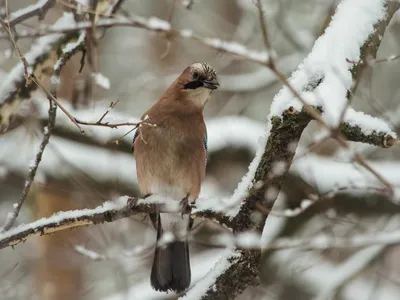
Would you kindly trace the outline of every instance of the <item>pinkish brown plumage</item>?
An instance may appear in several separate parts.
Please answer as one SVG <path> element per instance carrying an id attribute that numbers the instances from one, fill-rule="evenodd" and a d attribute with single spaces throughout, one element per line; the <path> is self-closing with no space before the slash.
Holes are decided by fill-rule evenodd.
<path id="1" fill-rule="evenodd" d="M 146 119 L 135 135 L 133 146 L 136 161 L 139 186 L 142 195 L 156 194 L 180 201 L 185 198 L 190 202 L 195 201 L 200 193 L 201 183 L 205 176 L 205 168 L 207 155 L 206 142 L 207 135 L 203 115 L 203 107 L 209 99 L 212 90 L 219 86 L 215 72 L 208 64 L 202 62 L 190 65 L 183 72 L 171 85 L 160 99 L 143 115 L 142 120 Z M 186 234 L 189 228 L 189 218 L 176 213 L 156 215 L 152 219 L 157 231 L 157 240 L 166 232 L 172 232 L 176 240 L 164 249 L 156 247 L 151 277 L 152 286 L 158 290 L 165 291 L 172 290 L 178 292 L 184 291 L 190 285 L 190 274 L 189 255 Z"/>

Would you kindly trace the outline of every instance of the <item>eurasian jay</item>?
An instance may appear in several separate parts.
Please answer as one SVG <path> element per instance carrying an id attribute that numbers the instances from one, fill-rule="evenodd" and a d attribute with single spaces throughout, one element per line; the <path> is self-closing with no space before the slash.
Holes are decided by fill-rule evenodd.
<path id="1" fill-rule="evenodd" d="M 184 204 L 193 203 L 198 197 L 205 174 L 207 155 L 207 133 L 203 115 L 203 109 L 210 97 L 211 92 L 219 86 L 215 70 L 205 62 L 198 62 L 190 65 L 183 72 L 171 85 L 162 96 L 142 117 L 143 122 L 135 134 L 132 147 L 136 161 L 138 182 L 141 193 L 145 196 L 155 194 L 179 201 Z M 151 285 L 155 290 L 164 291 L 172 290 L 179 293 L 184 291 L 190 286 L 191 276 L 187 233 L 191 229 L 192 221 L 189 216 L 179 213 L 158 213 L 150 215 L 152 222 L 157 231 L 157 243 L 151 273 Z M 167 232 L 172 233 L 174 240 L 166 245 L 159 245 L 160 238 Z"/>

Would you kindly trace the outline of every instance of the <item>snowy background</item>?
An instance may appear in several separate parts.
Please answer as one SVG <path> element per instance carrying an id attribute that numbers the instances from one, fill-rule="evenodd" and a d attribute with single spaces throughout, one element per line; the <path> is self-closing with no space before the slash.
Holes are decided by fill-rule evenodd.
<path id="1" fill-rule="evenodd" d="M 202 187 L 199 209 L 214 200 L 214 208 L 237 204 L 248 186 L 264 147 L 272 116 L 278 116 L 290 106 L 300 110 L 302 105 L 269 68 L 245 58 L 267 58 L 255 0 L 194 0 L 190 10 L 182 0 L 125 0 L 116 14 L 145 17 L 152 29 L 172 27 L 181 30 L 183 36 L 194 35 L 209 39 L 204 43 L 191 38 L 174 37 L 141 28 L 115 26 L 98 32 L 98 47 L 87 55 L 85 67 L 79 74 L 81 53 L 76 54 L 62 69 L 57 95 L 68 110 L 81 120 L 96 122 L 113 102 L 119 101 L 106 117 L 109 122 L 136 122 L 187 65 L 195 61 L 206 61 L 216 69 L 221 87 L 214 93 L 204 111 L 208 130 L 209 156 L 206 179 Z M 350 246 L 354 236 L 372 237 L 400 229 L 400 147 L 385 148 L 350 142 L 348 149 L 326 135 L 330 132 L 316 122 L 312 122 L 303 133 L 292 165 L 280 191 L 268 190 L 266 196 L 277 200 L 266 222 L 261 243 L 265 246 L 277 238 L 283 245 L 264 256 L 262 263 L 260 285 L 248 287 L 237 299 L 400 299 L 399 234 L 382 241 Z M 376 131 L 389 133 L 394 137 L 400 133 L 400 58 L 400 10 L 395 13 L 382 38 L 376 61 L 369 62 L 363 73 L 347 114 L 340 116 L 346 105 L 346 94 L 353 84 L 349 64 L 359 61 L 359 51 L 377 21 L 385 16 L 382 0 L 344 0 L 336 17 L 332 17 L 341 1 L 329 0 L 262 0 L 275 63 L 278 70 L 288 78 L 295 89 L 300 89 L 308 82 L 318 81 L 322 73 L 324 80 L 314 91 L 302 91 L 301 96 L 307 103 L 324 107 L 323 122 L 332 127 L 340 121 L 359 126 L 366 135 Z M 0 294 L 3 299 L 100 299 L 105 300 L 140 299 L 177 299 L 179 295 L 156 292 L 150 288 L 149 278 L 156 233 L 143 213 L 115 222 L 62 232 L 49 236 L 32 238 L 22 244 L 0 250 Z M 130 150 L 131 132 L 117 144 L 113 143 L 128 131 L 129 127 L 110 128 L 85 126 L 85 135 L 81 135 L 76 126 L 58 109 L 55 129 L 46 148 L 32 187 L 14 226 L 31 222 L 59 211 L 98 207 L 106 200 L 115 200 L 124 195 L 138 196 L 135 162 Z M 15 108 L 18 112 L 6 132 L 0 135 L 0 226 L 18 201 L 30 167 L 40 144 L 47 118 L 48 102 L 44 93 L 38 90 Z M 229 230 L 209 220 L 196 220 L 191 240 L 192 285 L 196 287 L 186 299 L 198 299 L 203 285 L 212 284 L 213 274 L 219 272 L 216 262 L 229 255 L 229 248 L 237 243 L 245 247 L 260 246 L 259 237 L 250 234 L 234 240 Z M 16 76 L 24 73 L 19 57 L 4 29 L 0 34 L 0 104 L 13 88 Z M 61 20 L 74 27 L 74 19 L 63 13 L 84 9 L 89 1 L 59 1 L 39 22 L 36 16 L 19 23 L 14 29 L 23 36 Z M 21 36 L 16 42 L 29 61 L 40 55 L 50 41 Z M 47 1 L 14 0 L 0 2 L 9 12 L 1 11 L 2 18 L 10 19 L 26 12 L 22 9 L 31 4 L 42 4 Z M 215 50 L 220 45 L 215 38 L 245 45 L 244 50 L 235 44 L 225 44 L 235 55 Z M 354 161 L 354 154 L 358 152 L 379 176 L 373 175 Z M 303 241 L 305 247 L 290 247 L 285 241 Z M 391 196 L 382 185 L 382 178 L 394 190 Z M 316 236 L 327 238 L 314 241 L 315 246 L 307 246 L 309 239 Z M 273 172 L 280 173 L 285 167 L 276 164 Z M 3 119 L 8 114 L 3 105 L 0 109 Z M 255 156 L 249 175 L 242 180 Z M 234 216 L 238 210 L 232 209 L 226 212 Z M 331 21 L 325 35 L 318 39 Z M 337 247 L 325 245 L 336 241 Z"/>

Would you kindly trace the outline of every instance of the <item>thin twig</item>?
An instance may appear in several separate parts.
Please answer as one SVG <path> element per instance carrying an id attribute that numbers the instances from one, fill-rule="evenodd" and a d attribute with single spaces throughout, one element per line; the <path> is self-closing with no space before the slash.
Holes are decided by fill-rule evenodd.
<path id="1" fill-rule="evenodd" d="M 264 16 L 264 12 L 261 0 L 257 0 L 257 6 L 259 14 L 260 25 L 262 33 L 262 35 L 264 43 L 269 55 L 268 66 L 271 68 L 275 68 L 275 64 L 274 59 L 272 53 L 272 49 L 268 34 L 267 25 Z"/>
<path id="2" fill-rule="evenodd" d="M 45 92 L 46 96 L 57 104 L 57 105 L 67 116 L 78 128 L 83 135 L 84 131 L 75 120 L 75 117 L 71 115 L 65 107 L 61 104 L 59 102 L 53 94 L 44 86 L 40 80 L 36 75 L 33 70 L 31 70 L 27 61 L 24 55 L 23 55 L 16 42 L 11 31 L 11 29 L 2 18 L 0 18 L 0 22 L 6 30 L 14 46 L 17 51 L 22 62 L 24 67 L 26 80 L 28 83 L 31 79 L 32 80 L 41 88 L 43 92 Z"/>
<path id="3" fill-rule="evenodd" d="M 9 213 L 9 217 L 7 217 L 5 224 L 1 230 L 2 233 L 10 229 L 13 225 L 18 216 L 20 211 L 29 192 L 33 182 L 39 165 L 42 159 L 43 153 L 48 143 L 54 127 L 56 118 L 56 107 L 51 100 L 49 100 L 48 123 L 44 130 L 44 134 L 38 151 L 36 155 L 34 163 L 29 169 L 28 177 L 25 183 L 24 188 L 22 192 L 19 200 L 12 213 Z"/>
<path id="4" fill-rule="evenodd" d="M 109 107 L 106 111 L 101 117 L 98 121 L 98 123 L 101 123 L 104 118 L 110 111 L 112 109 L 118 104 L 119 100 L 114 101 L 116 102 L 111 102 L 110 106 Z"/>
<path id="5" fill-rule="evenodd" d="M 34 72 L 31 73 L 32 79 L 42 90 L 46 95 L 46 96 L 57 104 L 57 105 L 70 120 L 75 124 L 82 134 L 84 133 L 84 131 L 77 121 L 75 117 L 61 104 L 58 100 L 42 83 L 39 79 Z"/>

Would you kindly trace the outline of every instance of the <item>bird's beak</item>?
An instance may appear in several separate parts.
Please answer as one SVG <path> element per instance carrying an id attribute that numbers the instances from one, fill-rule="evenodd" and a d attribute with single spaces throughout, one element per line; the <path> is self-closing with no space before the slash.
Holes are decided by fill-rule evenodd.
<path id="1" fill-rule="evenodd" d="M 213 89 L 211 90 L 216 89 L 219 87 L 219 83 L 215 77 L 214 79 L 210 80 L 203 80 L 203 86 L 206 88 Z"/>

